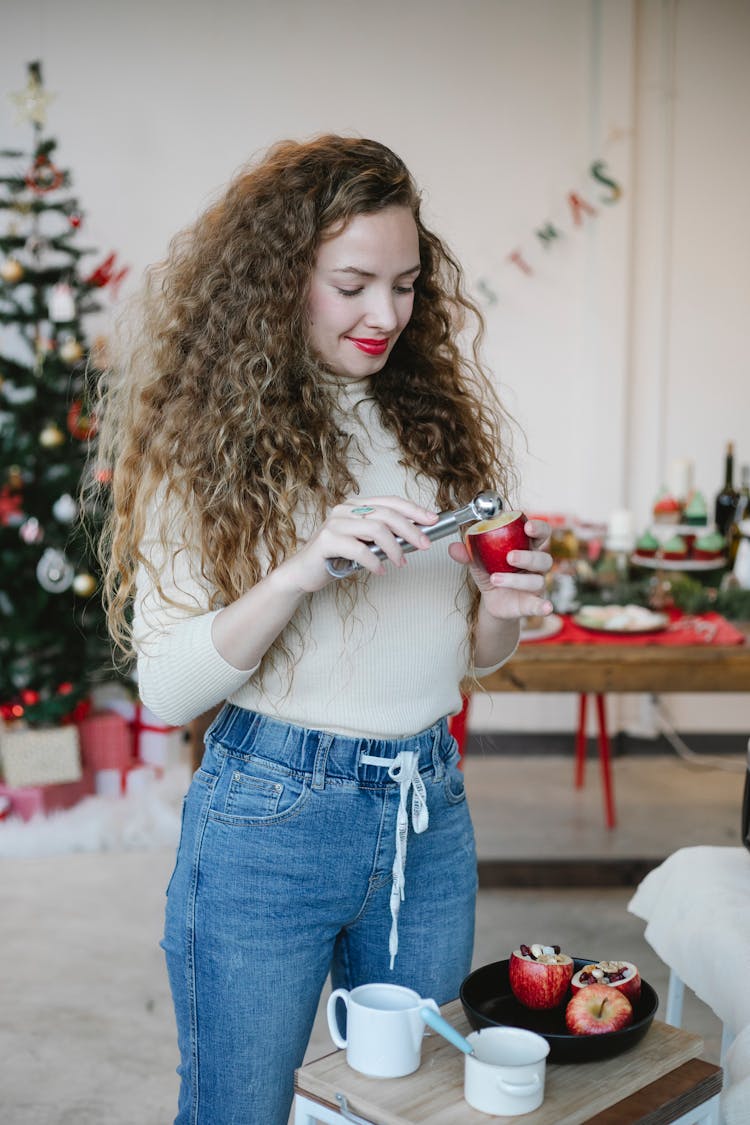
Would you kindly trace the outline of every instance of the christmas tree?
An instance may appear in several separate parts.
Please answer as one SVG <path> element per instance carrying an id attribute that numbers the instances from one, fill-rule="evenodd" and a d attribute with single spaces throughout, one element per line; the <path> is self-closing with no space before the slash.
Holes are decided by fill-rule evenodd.
<path id="1" fill-rule="evenodd" d="M 7 721 L 22 719 L 30 724 L 53 724 L 84 714 L 93 683 L 114 673 L 100 596 L 95 544 L 103 516 L 101 500 L 91 500 L 81 513 L 79 496 L 85 473 L 106 490 L 107 472 L 97 470 L 93 447 L 96 432 L 95 389 L 105 360 L 84 339 L 83 319 L 100 307 L 96 297 L 104 285 L 120 282 L 125 271 L 117 272 L 113 254 L 93 270 L 82 269 L 82 259 L 94 251 L 76 246 L 83 224 L 83 213 L 71 191 L 71 175 L 55 163 L 56 142 L 45 135 L 46 108 L 51 96 L 44 90 L 40 64 L 31 63 L 26 88 L 13 96 L 22 120 L 33 126 L 31 151 L 0 150 L 0 716 Z"/>

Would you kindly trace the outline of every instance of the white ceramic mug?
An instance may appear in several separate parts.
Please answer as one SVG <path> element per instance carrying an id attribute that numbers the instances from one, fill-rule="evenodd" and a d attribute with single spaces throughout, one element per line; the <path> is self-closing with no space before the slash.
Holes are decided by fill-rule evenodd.
<path id="1" fill-rule="evenodd" d="M 360 986 L 350 991 L 340 988 L 332 992 L 327 1005 L 327 1018 L 331 1037 L 339 1048 L 346 1049 L 348 1066 L 370 1077 L 400 1077 L 413 1073 L 420 1066 L 422 1041 L 426 1026 L 419 1013 L 424 1005 L 439 1010 L 434 999 L 423 999 L 412 989 L 390 984 L 373 983 Z M 336 1008 L 340 999 L 347 1008 L 346 1038 L 341 1036 L 337 1019 Z"/>
<path id="2" fill-rule="evenodd" d="M 472 1107 L 488 1114 L 500 1116 L 515 1116 L 528 1113 L 538 1108 L 544 1100 L 546 1060 L 550 1047 L 544 1038 L 528 1030 L 512 1027 L 490 1027 L 467 1035 L 475 1054 L 465 1056 L 464 1098 Z"/>

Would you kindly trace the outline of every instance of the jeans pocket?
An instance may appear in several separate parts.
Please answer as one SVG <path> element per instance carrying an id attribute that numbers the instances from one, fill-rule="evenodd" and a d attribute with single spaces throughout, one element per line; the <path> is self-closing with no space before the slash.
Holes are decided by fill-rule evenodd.
<path id="1" fill-rule="evenodd" d="M 283 793 L 284 787 L 282 783 L 255 776 L 234 770 L 228 789 L 223 811 L 230 815 L 258 817 L 264 818 L 276 814 Z"/>
<path id="2" fill-rule="evenodd" d="M 241 825 L 256 825 L 277 823 L 298 814 L 307 801 L 310 791 L 304 776 L 255 758 L 249 760 L 228 758 L 215 791 L 210 817 L 223 823 Z"/>

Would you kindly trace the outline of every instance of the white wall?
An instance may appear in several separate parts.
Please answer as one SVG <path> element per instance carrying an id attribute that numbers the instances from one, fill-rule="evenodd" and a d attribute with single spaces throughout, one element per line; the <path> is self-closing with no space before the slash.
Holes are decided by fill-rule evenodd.
<path id="1" fill-rule="evenodd" d="M 485 303 L 488 331 L 485 352 L 509 407 L 524 428 L 528 445 L 516 443 L 525 506 L 598 518 L 627 502 L 642 523 L 672 458 L 692 457 L 698 486 L 712 494 L 720 480 L 724 442 L 733 437 L 741 460 L 750 461 L 750 389 L 744 324 L 750 287 L 745 188 L 750 172 L 745 123 L 750 97 L 750 6 L 742 0 L 432 0 L 217 0 L 212 1 L 0 0 L 0 86 L 11 92 L 24 86 L 26 61 L 42 58 L 48 88 L 58 94 L 49 112 L 49 129 L 59 142 L 59 162 L 70 169 L 86 215 L 85 237 L 103 253 L 113 248 L 133 268 L 126 293 L 148 263 L 162 256 L 172 232 L 193 218 L 247 157 L 283 136 L 305 137 L 321 131 L 351 131 L 381 138 L 403 156 L 425 189 L 428 215 L 462 258 L 476 295 L 483 281 L 497 298 Z M 569 698 L 503 699 L 491 717 L 478 705 L 476 724 L 559 728 L 573 723 Z M 744 698 L 702 708 L 709 724 L 750 725 Z M 0 104 L 0 147 L 26 145 L 29 130 L 14 123 L 14 109 L 5 97 Z M 594 159 L 604 159 L 625 192 L 616 205 L 604 202 L 610 193 L 587 174 Z M 565 197 L 578 190 L 598 211 L 576 229 Z M 545 251 L 533 231 L 551 220 L 563 236 Z M 535 271 L 526 277 L 507 257 L 521 248 Z"/>

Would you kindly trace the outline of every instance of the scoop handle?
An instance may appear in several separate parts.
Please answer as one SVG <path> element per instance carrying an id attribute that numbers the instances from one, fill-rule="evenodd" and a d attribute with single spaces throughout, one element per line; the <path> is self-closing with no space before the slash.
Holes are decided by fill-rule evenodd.
<path id="1" fill-rule="evenodd" d="M 436 1031 L 452 1044 L 467 1055 L 473 1055 L 473 1048 L 466 1038 L 459 1033 L 450 1023 L 432 1009 L 423 1006 L 420 1010 L 420 1015 L 424 1022 Z"/>
<path id="2" fill-rule="evenodd" d="M 460 530 L 462 526 L 483 519 L 491 518 L 503 510 L 503 501 L 495 491 L 487 490 L 477 495 L 468 505 L 440 513 L 436 523 L 420 527 L 420 531 L 431 541 L 435 541 Z M 326 559 L 326 569 L 335 578 L 347 577 L 362 568 L 361 564 L 345 558 L 338 557 Z M 397 535 L 396 541 L 405 553 L 414 552 L 416 547 Z M 379 560 L 385 560 L 387 556 L 380 546 L 372 545 L 369 549 Z"/>

